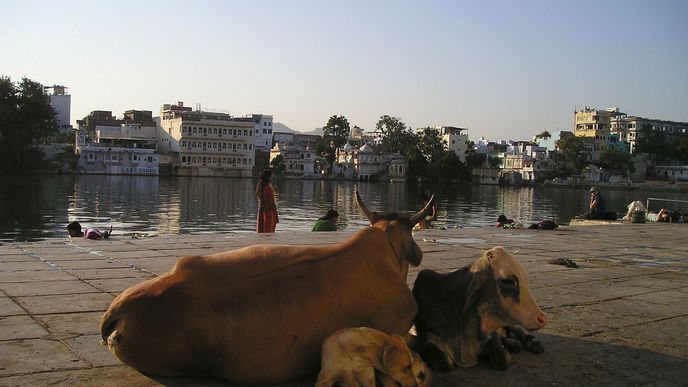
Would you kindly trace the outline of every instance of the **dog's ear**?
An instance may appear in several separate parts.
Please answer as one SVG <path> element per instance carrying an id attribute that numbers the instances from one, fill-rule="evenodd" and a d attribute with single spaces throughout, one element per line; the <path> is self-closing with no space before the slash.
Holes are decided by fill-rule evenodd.
<path id="1" fill-rule="evenodd" d="M 392 372 L 401 368 L 403 368 L 411 364 L 412 358 L 411 352 L 401 337 L 390 337 L 390 339 L 383 349 L 382 363 L 385 370 Z"/>

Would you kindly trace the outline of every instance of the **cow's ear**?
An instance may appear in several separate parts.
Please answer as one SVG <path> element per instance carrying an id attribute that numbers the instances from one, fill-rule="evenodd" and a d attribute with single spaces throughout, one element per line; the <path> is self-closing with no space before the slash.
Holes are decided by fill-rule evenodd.
<path id="1" fill-rule="evenodd" d="M 419 266 L 422 260 L 423 255 L 422 251 L 418 245 L 411 239 L 408 239 L 404 244 L 402 248 L 403 259 L 407 261 L 414 267 Z"/>
<path id="2" fill-rule="evenodd" d="M 464 313 L 468 311 L 474 305 L 478 302 L 481 296 L 481 290 L 485 281 L 485 277 L 483 272 L 472 272 L 470 278 L 468 287 L 466 293 L 465 298 L 464 309 Z"/>

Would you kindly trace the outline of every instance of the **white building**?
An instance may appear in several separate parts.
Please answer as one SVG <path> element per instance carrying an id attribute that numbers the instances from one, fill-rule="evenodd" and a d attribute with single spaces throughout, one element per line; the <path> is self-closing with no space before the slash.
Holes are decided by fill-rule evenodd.
<path id="1" fill-rule="evenodd" d="M 156 127 L 148 126 L 142 126 L 138 124 L 123 124 L 119 126 L 110 126 L 96 125 L 95 130 L 96 136 L 93 142 L 86 142 L 86 136 L 85 131 L 78 131 L 75 151 L 78 156 L 77 168 L 80 173 L 93 174 L 138 175 L 159 175 L 160 158 L 156 151 Z"/>
<path id="2" fill-rule="evenodd" d="M 298 145 L 283 145 L 279 143 L 275 143 L 275 145 L 270 152 L 270 163 L 279 156 L 282 156 L 285 167 L 285 176 L 299 176 L 304 177 L 313 176 L 317 174 L 315 165 L 316 161 L 316 157 L 315 153 L 311 151 L 309 147 L 304 148 Z"/>
<path id="3" fill-rule="evenodd" d="M 51 89 L 54 91 L 49 96 L 51 105 L 57 114 L 57 119 L 59 131 L 61 133 L 70 133 L 72 129 L 70 118 L 71 104 L 71 95 L 67 94 L 66 91 L 67 87 L 59 85 L 49 86 L 43 88 L 45 89 Z"/>
<path id="4" fill-rule="evenodd" d="M 448 126 L 442 126 L 434 128 L 440 132 L 447 145 L 448 150 L 454 152 L 459 158 L 461 162 L 465 162 L 466 158 L 468 135 L 461 132 L 467 131 L 467 129 L 463 128 Z"/>
<path id="5" fill-rule="evenodd" d="M 360 147 L 353 147 L 348 143 L 336 150 L 333 173 L 343 177 L 361 180 L 390 179 L 388 180 L 399 181 L 405 180 L 407 169 L 407 163 L 405 158 L 399 154 L 377 153 L 371 144 L 366 144 Z"/>
<path id="6" fill-rule="evenodd" d="M 255 144 L 255 149 L 261 151 L 270 151 L 272 147 L 273 137 L 273 128 L 272 130 L 273 116 L 271 115 L 257 114 L 253 114 L 252 117 L 254 124 Z"/>
<path id="7" fill-rule="evenodd" d="M 165 104 L 161 110 L 160 123 L 162 131 L 159 135 L 159 149 L 161 153 L 168 153 L 171 157 L 171 161 L 175 175 L 198 176 L 223 176 L 246 177 L 252 176 L 252 172 L 255 161 L 255 124 L 252 117 L 233 117 L 226 113 L 211 112 L 198 110 L 194 111 L 189 107 L 185 107 L 181 101 L 175 105 Z"/>

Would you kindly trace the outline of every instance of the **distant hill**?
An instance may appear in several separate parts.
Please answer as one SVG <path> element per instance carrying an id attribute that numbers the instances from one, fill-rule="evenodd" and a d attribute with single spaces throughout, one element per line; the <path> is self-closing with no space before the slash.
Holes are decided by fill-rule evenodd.
<path id="1" fill-rule="evenodd" d="M 323 128 L 316 128 L 308 132 L 303 132 L 306 134 L 312 135 L 316 135 L 323 136 L 324 132 Z"/>
<path id="2" fill-rule="evenodd" d="M 292 129 L 285 125 L 279 122 L 273 122 L 273 132 L 286 133 L 302 133 L 312 135 L 317 135 L 322 136 L 323 134 L 323 129 L 321 128 L 316 128 L 312 130 L 307 132 L 303 132 Z"/>
<path id="3" fill-rule="evenodd" d="M 294 130 L 279 122 L 273 122 L 272 129 L 273 127 L 273 132 L 288 133 L 299 133 L 295 130 Z"/>

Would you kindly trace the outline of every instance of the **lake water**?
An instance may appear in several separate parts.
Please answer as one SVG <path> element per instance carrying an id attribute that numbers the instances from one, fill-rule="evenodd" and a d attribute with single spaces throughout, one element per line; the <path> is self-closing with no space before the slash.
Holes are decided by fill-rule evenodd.
<path id="1" fill-rule="evenodd" d="M 254 232 L 257 206 L 254 195 L 255 179 L 82 175 L 38 175 L 25 177 L 0 176 L 0 241 L 31 241 L 66 236 L 66 223 L 77 219 L 83 226 L 103 228 L 113 225 L 116 234 L 126 236 L 136 234 L 192 234 L 226 232 Z M 497 216 L 502 213 L 527 225 L 540 219 L 551 219 L 558 223 L 568 223 L 573 216 L 587 211 L 589 193 L 583 189 L 537 187 L 521 188 L 476 185 L 430 187 L 399 183 L 274 179 L 280 221 L 276 230 L 309 230 L 316 219 L 333 207 L 340 212 L 339 229 L 364 226 L 367 222 L 355 203 L 354 192 L 358 189 L 371 210 L 385 212 L 416 212 L 422 207 L 421 190 L 427 189 L 436 193 L 438 216 L 435 226 L 454 227 L 494 226 Z M 625 206 L 633 200 L 645 201 L 648 196 L 686 200 L 686 193 L 665 193 L 634 191 L 603 191 L 610 209 L 625 213 Z"/>

